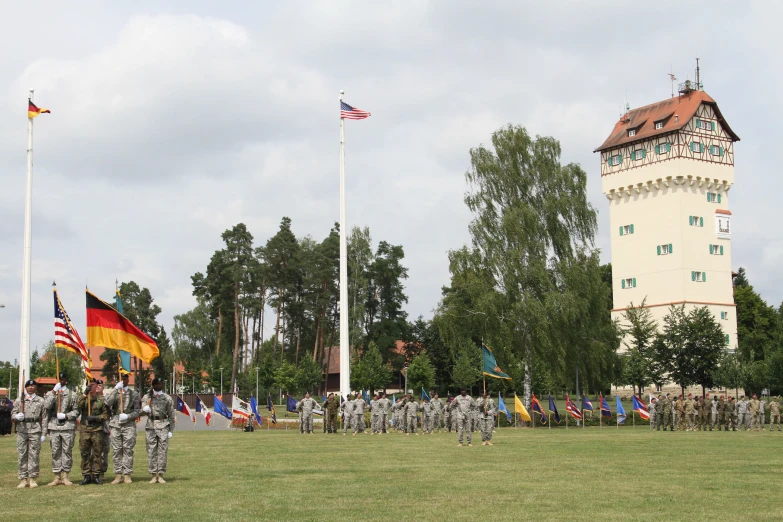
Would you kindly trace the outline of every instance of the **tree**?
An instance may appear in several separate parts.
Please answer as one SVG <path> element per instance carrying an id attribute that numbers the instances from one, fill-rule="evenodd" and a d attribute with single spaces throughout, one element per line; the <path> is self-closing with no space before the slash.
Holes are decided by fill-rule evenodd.
<path id="1" fill-rule="evenodd" d="M 668 374 L 670 379 L 681 387 L 684 394 L 684 388 L 694 383 L 692 379 L 692 362 L 686 351 L 687 317 L 683 305 L 679 306 L 672 305 L 664 319 L 663 331 L 656 339 L 654 344 L 655 358 L 659 367 L 664 373 Z"/>
<path id="2" fill-rule="evenodd" d="M 297 391 L 296 372 L 296 367 L 292 364 L 284 360 L 274 371 L 274 383 L 275 387 L 279 388 L 289 393 L 294 393 Z"/>
<path id="3" fill-rule="evenodd" d="M 277 350 L 277 342 L 281 342 L 280 355 L 280 360 L 283 360 L 285 349 L 285 310 L 298 275 L 300 246 L 291 229 L 291 218 L 283 217 L 277 233 L 268 240 L 263 250 L 263 258 L 268 268 L 270 277 L 270 304 L 276 311 L 275 336 L 272 350 Z M 281 325 L 281 316 L 283 320 Z"/>
<path id="4" fill-rule="evenodd" d="M 482 364 L 481 351 L 471 340 L 463 340 L 460 344 L 455 357 L 453 368 L 453 383 L 458 389 L 464 387 L 469 389 L 477 382 L 481 379 L 482 373 L 480 369 Z"/>
<path id="5" fill-rule="evenodd" d="M 407 369 L 407 379 L 409 389 L 413 389 L 416 394 L 421 388 L 428 389 L 433 388 L 435 372 L 428 355 L 423 352 L 416 356 L 411 362 Z"/>
<path id="6" fill-rule="evenodd" d="M 494 285 L 507 301 L 508 314 L 503 319 L 511 353 L 525 363 L 524 397 L 528 405 L 531 391 L 531 367 L 534 356 L 547 359 L 553 366 L 564 360 L 563 352 L 579 346 L 568 346 L 563 330 L 552 326 L 558 312 L 559 290 L 549 268 L 563 261 L 573 259 L 577 250 L 592 245 L 597 225 L 596 212 L 586 197 L 587 174 L 576 164 L 560 165 L 561 148 L 558 140 L 546 137 L 532 138 L 523 127 L 509 125 L 492 134 L 492 149 L 480 146 L 471 150 L 471 168 L 466 174 L 469 189 L 464 200 L 474 216 L 469 228 L 473 244 L 481 263 L 492 276 Z"/>
<path id="7" fill-rule="evenodd" d="M 33 378 L 47 376 L 58 377 L 57 372 L 57 362 L 56 357 L 59 358 L 59 371 L 66 374 L 69 383 L 73 386 L 84 382 L 84 378 L 80 356 L 62 348 L 56 349 L 53 341 L 49 341 L 43 348 L 40 354 L 38 349 L 34 350 L 31 356 L 30 375 L 26 378 Z M 6 371 L 5 376 L 9 375 Z"/>
<path id="8" fill-rule="evenodd" d="M 367 342 L 374 341 L 388 360 L 397 340 L 407 338 L 407 314 L 403 309 L 403 305 L 409 301 L 404 291 L 403 280 L 407 278 L 408 270 L 402 264 L 404 253 L 402 246 L 389 244 L 385 241 L 381 241 L 372 264 L 369 269 L 370 281 L 368 292 L 368 298 L 365 306 L 367 321 Z"/>
<path id="9" fill-rule="evenodd" d="M 706 306 L 693 308 L 687 315 L 686 352 L 691 361 L 692 372 L 691 377 L 693 382 L 702 386 L 702 395 L 706 388 L 710 388 L 714 385 L 713 372 L 725 350 L 724 333 L 710 310 Z"/>
<path id="10" fill-rule="evenodd" d="M 390 369 L 384 362 L 380 352 L 377 346 L 374 342 L 370 342 L 369 346 L 362 356 L 355 364 L 352 368 L 351 379 L 351 386 L 355 389 L 367 389 L 372 393 L 376 390 L 385 388 L 391 380 L 392 376 Z"/>
<path id="11" fill-rule="evenodd" d="M 195 373 L 200 376 L 201 372 L 207 370 L 210 374 L 213 367 L 213 359 L 216 355 L 215 352 L 217 340 L 217 324 L 210 316 L 210 309 L 204 300 L 200 299 L 196 307 L 187 312 L 174 317 L 174 325 L 171 335 L 174 347 L 174 352 L 176 359 L 182 362 L 186 371 Z"/>
<path id="12" fill-rule="evenodd" d="M 320 364 L 312 359 L 312 355 L 308 352 L 304 358 L 300 362 L 295 375 L 296 391 L 301 391 L 314 393 L 322 381 L 322 376 Z"/>
<path id="13" fill-rule="evenodd" d="M 651 382 L 661 383 L 663 376 L 656 372 L 653 347 L 657 332 L 657 324 L 652 315 L 651 311 L 645 307 L 645 299 L 638 307 L 630 303 L 623 315 L 627 324 L 622 329 L 624 339 L 623 343 L 626 347 L 624 370 L 624 382 L 634 385 L 634 394 L 637 388 L 641 394 L 644 386 Z"/>

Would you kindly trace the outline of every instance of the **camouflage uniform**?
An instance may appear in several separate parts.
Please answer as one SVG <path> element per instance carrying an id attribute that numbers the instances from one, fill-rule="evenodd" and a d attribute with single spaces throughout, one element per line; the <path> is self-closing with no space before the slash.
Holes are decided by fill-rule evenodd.
<path id="1" fill-rule="evenodd" d="M 764 427 L 766 422 L 766 417 L 765 413 L 766 407 L 766 403 L 763 399 L 759 401 L 758 423 L 759 425 L 760 431 L 764 431 Z"/>
<path id="2" fill-rule="evenodd" d="M 699 431 L 706 431 L 709 427 L 710 409 L 711 405 L 709 399 L 709 394 L 704 399 L 700 398 L 699 403 L 700 408 L 699 411 Z"/>
<path id="3" fill-rule="evenodd" d="M 381 409 L 380 400 L 375 398 L 370 401 L 370 412 L 371 420 L 370 425 L 372 434 L 380 433 L 380 427 Z"/>
<path id="4" fill-rule="evenodd" d="M 444 409 L 444 405 L 443 400 L 436 396 L 431 402 L 433 409 L 433 424 L 435 429 L 440 432 L 442 425 Z"/>
<path id="5" fill-rule="evenodd" d="M 710 431 L 713 431 L 714 426 L 718 425 L 719 419 L 719 411 L 718 407 L 719 405 L 717 396 L 713 396 L 713 399 L 710 406 L 710 416 L 711 414 L 710 423 Z"/>
<path id="6" fill-rule="evenodd" d="M 661 418 L 658 425 L 658 428 L 663 427 L 663 431 L 667 431 L 667 427 L 671 431 L 673 431 L 673 427 L 671 421 L 671 413 L 672 405 L 670 400 L 668 396 L 667 396 L 660 401 L 661 414 Z"/>
<path id="7" fill-rule="evenodd" d="M 110 413 L 109 425 L 110 429 L 110 440 L 113 457 L 113 467 L 115 475 L 131 475 L 133 471 L 134 451 L 136 440 L 136 420 L 141 414 L 141 404 L 138 392 L 130 388 L 124 387 L 120 390 L 114 387 L 108 395 L 105 401 Z M 126 416 L 124 421 L 119 419 L 122 413 Z"/>
<path id="8" fill-rule="evenodd" d="M 406 433 L 417 433 L 416 431 L 418 420 L 417 413 L 419 410 L 419 405 L 411 397 L 408 401 L 405 407 L 406 425 Z"/>
<path id="9" fill-rule="evenodd" d="M 337 421 L 337 415 L 339 408 L 338 398 L 334 395 L 330 395 L 324 404 L 326 417 L 325 420 L 326 429 L 328 433 L 336 433 Z"/>
<path id="10" fill-rule="evenodd" d="M 147 413 L 142 408 L 141 415 L 147 415 L 146 428 L 146 448 L 148 455 L 148 472 L 153 475 L 166 473 L 167 464 L 167 455 L 169 435 L 173 433 L 176 422 L 174 402 L 171 396 L 162 391 L 146 395 L 141 399 L 142 407 L 148 406 L 151 411 Z"/>
<path id="11" fill-rule="evenodd" d="M 41 445 L 41 438 L 47 435 L 46 413 L 44 405 L 44 399 L 34 394 L 32 396 L 23 391 L 23 396 L 15 401 L 11 414 L 16 424 L 18 464 L 18 480 L 34 479 L 39 476 L 39 457 Z M 20 414 L 24 416 L 23 421 L 15 418 Z"/>
<path id="12" fill-rule="evenodd" d="M 769 404 L 770 416 L 770 431 L 772 431 L 775 424 L 777 423 L 778 431 L 781 431 L 780 422 L 780 403 L 775 399 L 771 399 Z"/>
<path id="13" fill-rule="evenodd" d="M 387 397 L 383 397 L 378 401 L 380 408 L 380 417 L 379 421 L 381 429 L 381 433 L 386 433 L 389 427 L 389 412 L 391 408 L 391 401 Z"/>
<path id="14" fill-rule="evenodd" d="M 365 429 L 365 415 L 364 415 L 366 403 L 363 398 L 357 397 L 352 403 L 353 413 L 351 425 L 352 425 L 352 431 L 354 434 L 358 432 L 363 432 Z"/>
<path id="15" fill-rule="evenodd" d="M 78 407 L 81 417 L 80 440 L 81 470 L 84 477 L 97 476 L 101 473 L 103 452 L 104 448 L 103 427 L 104 423 L 109 417 L 109 411 L 105 404 L 103 394 L 94 395 L 81 395 L 78 401 Z"/>
<path id="16" fill-rule="evenodd" d="M 650 402 L 649 408 L 648 410 L 650 419 L 650 426 L 651 430 L 656 429 L 658 417 L 657 410 L 657 399 L 653 397 Z"/>
<path id="17" fill-rule="evenodd" d="M 727 411 L 727 430 L 729 425 L 733 431 L 737 431 L 737 423 L 736 404 L 734 401 L 733 397 L 730 397 L 725 406 Z"/>
<path id="18" fill-rule="evenodd" d="M 444 407 L 444 426 L 447 431 L 451 432 L 454 424 L 453 417 L 450 407 L 452 400 L 447 400 L 447 401 Z"/>
<path id="19" fill-rule="evenodd" d="M 75 441 L 76 420 L 79 416 L 78 405 L 78 398 L 76 393 L 65 387 L 56 392 L 48 392 L 44 399 L 44 404 L 48 417 L 48 432 L 50 436 L 50 441 L 52 456 L 52 471 L 56 474 L 64 472 L 70 474 L 72 467 L 72 452 Z"/>
<path id="20" fill-rule="evenodd" d="M 685 403 L 681 395 L 675 403 L 675 411 L 677 415 L 677 431 L 684 431 L 686 423 L 685 410 Z"/>
<path id="21" fill-rule="evenodd" d="M 486 445 L 491 445 L 491 441 L 493 433 L 494 423 L 494 416 L 496 413 L 496 406 L 494 400 L 490 397 L 482 400 L 482 404 L 480 409 L 481 421 L 480 423 L 481 427 L 481 437 L 483 443 L 489 443 Z"/>
<path id="22" fill-rule="evenodd" d="M 313 411 L 317 408 L 318 404 L 314 399 L 305 397 L 300 402 L 299 407 L 301 411 L 302 424 L 304 432 L 309 433 L 313 433 Z"/>
<path id="23" fill-rule="evenodd" d="M 687 400 L 684 403 L 685 411 L 685 415 L 687 419 L 687 431 L 693 431 L 695 423 L 696 415 L 696 405 L 691 395 L 689 395 Z"/>
<path id="24" fill-rule="evenodd" d="M 751 430 L 755 432 L 758 428 L 758 420 L 759 402 L 755 396 L 749 401 L 749 412 L 751 423 Z"/>
<path id="25" fill-rule="evenodd" d="M 350 400 L 345 400 L 341 403 L 340 407 L 343 413 L 343 428 L 344 434 L 346 433 L 348 428 L 352 426 L 353 408 L 353 401 L 349 399 Z"/>
<path id="26" fill-rule="evenodd" d="M 718 431 L 726 430 L 726 402 L 722 395 L 718 401 L 717 407 L 718 417 Z"/>
<path id="27" fill-rule="evenodd" d="M 421 404 L 420 408 L 422 412 L 422 433 L 433 433 L 433 425 L 434 409 L 431 402 L 428 400 L 424 400 Z"/>
<path id="28" fill-rule="evenodd" d="M 470 430 L 470 418 L 471 412 L 475 407 L 475 402 L 467 393 L 465 396 L 459 395 L 452 400 L 450 407 L 452 414 L 452 418 L 456 418 L 456 425 L 458 433 L 460 446 L 463 442 L 463 439 L 466 434 L 468 444 L 470 444 L 472 439 L 472 434 Z"/>

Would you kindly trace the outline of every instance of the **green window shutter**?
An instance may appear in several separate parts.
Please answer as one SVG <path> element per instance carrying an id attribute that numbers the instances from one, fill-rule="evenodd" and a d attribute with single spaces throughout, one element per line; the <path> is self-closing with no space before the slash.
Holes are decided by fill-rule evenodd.
<path id="1" fill-rule="evenodd" d="M 621 286 L 624 290 L 626 286 L 626 284 L 625 279 L 622 279 L 621 282 Z"/>
<path id="2" fill-rule="evenodd" d="M 621 152 L 617 157 L 619 158 L 618 163 L 618 164 L 622 164 L 622 161 L 623 157 Z"/>
<path id="3" fill-rule="evenodd" d="M 634 232 L 634 226 L 632 223 L 630 226 L 630 233 L 633 234 Z"/>
<path id="4" fill-rule="evenodd" d="M 711 202 L 711 193 L 707 192 L 706 194 L 707 198 L 707 202 Z"/>
<path id="5" fill-rule="evenodd" d="M 692 281 L 695 281 L 696 280 L 695 271 L 693 271 L 691 272 L 692 276 Z"/>
<path id="6" fill-rule="evenodd" d="M 702 282 L 706 282 L 706 272 L 702 272 Z"/>
<path id="7" fill-rule="evenodd" d="M 694 149 L 694 142 L 690 142 L 690 150 L 693 151 Z"/>
<path id="8" fill-rule="evenodd" d="M 656 154 L 660 154 L 660 145 L 656 145 L 655 148 L 655 150 Z"/>
<path id="9" fill-rule="evenodd" d="M 699 226 L 701 227 L 705 226 L 703 224 L 704 220 L 703 216 L 702 218 L 701 216 L 699 219 Z"/>
<path id="10" fill-rule="evenodd" d="M 670 152 L 671 148 L 671 143 L 668 142 L 665 144 L 666 148 L 666 152 Z"/>
<path id="11" fill-rule="evenodd" d="M 636 285 L 636 278 L 633 278 L 633 286 L 635 289 Z"/>
<path id="12" fill-rule="evenodd" d="M 673 245 L 671 244 L 669 244 L 669 253 L 672 254 L 673 252 Z"/>
<path id="13" fill-rule="evenodd" d="M 714 253 L 714 249 L 712 244 L 710 244 L 709 247 L 709 253 L 712 255 Z"/>
<path id="14" fill-rule="evenodd" d="M 700 118 L 696 118 L 696 126 L 697 128 L 701 128 L 701 122 Z"/>
<path id="15" fill-rule="evenodd" d="M 646 156 L 646 149 L 642 149 L 642 158 L 645 158 Z"/>
<path id="16" fill-rule="evenodd" d="M 624 231 L 624 227 L 622 226 L 619 227 L 619 232 L 621 236 L 623 235 Z"/>
<path id="17" fill-rule="evenodd" d="M 632 160 L 641 159 L 636 157 L 636 151 L 633 151 L 631 154 L 631 160 Z"/>
<path id="18" fill-rule="evenodd" d="M 692 225 L 694 224 L 694 220 L 693 216 L 689 216 L 689 225 L 693 226 Z"/>
<path id="19" fill-rule="evenodd" d="M 661 255 L 661 247 L 659 244 L 657 247 L 657 255 Z"/>
<path id="20" fill-rule="evenodd" d="M 721 203 L 722 197 L 722 195 L 720 194 L 718 194 L 718 203 Z"/>
<path id="21" fill-rule="evenodd" d="M 704 152 L 705 148 L 704 150 L 704 145 L 703 143 L 699 143 L 699 153 L 700 153 Z"/>
<path id="22" fill-rule="evenodd" d="M 720 156 L 722 157 L 724 154 L 724 149 L 721 145 L 720 147 Z"/>
<path id="23" fill-rule="evenodd" d="M 723 255 L 724 251 L 724 248 L 722 244 L 720 247 L 720 255 Z"/>
<path id="24" fill-rule="evenodd" d="M 725 344 L 729 346 L 730 340 L 729 334 L 725 334 Z"/>
<path id="25" fill-rule="evenodd" d="M 716 130 L 716 124 L 713 120 L 713 122 L 711 122 L 711 130 L 714 131 Z"/>

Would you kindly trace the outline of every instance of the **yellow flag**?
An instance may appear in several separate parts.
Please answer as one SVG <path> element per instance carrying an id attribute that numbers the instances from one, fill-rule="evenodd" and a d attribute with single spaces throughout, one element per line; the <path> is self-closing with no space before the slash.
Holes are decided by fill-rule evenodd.
<path id="1" fill-rule="evenodd" d="M 530 422 L 531 418 L 528 412 L 520 399 L 515 394 L 514 399 L 515 409 L 515 413 L 519 414 L 521 419 L 525 421 Z"/>

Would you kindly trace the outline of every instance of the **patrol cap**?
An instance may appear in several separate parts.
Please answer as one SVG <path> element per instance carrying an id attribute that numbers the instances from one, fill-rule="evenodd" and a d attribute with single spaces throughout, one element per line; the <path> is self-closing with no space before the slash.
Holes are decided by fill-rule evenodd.
<path id="1" fill-rule="evenodd" d="M 32 379 L 26 380 L 25 387 L 30 386 L 37 386 L 38 384 L 37 382 Z"/>
<path id="2" fill-rule="evenodd" d="M 61 372 L 58 374 L 58 378 L 61 379 L 66 379 L 67 377 L 66 373 L 65 372 Z"/>
<path id="3" fill-rule="evenodd" d="M 157 384 L 161 384 L 163 381 L 158 377 L 153 378 L 153 379 L 151 384 L 153 385 Z"/>

